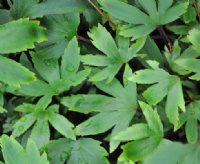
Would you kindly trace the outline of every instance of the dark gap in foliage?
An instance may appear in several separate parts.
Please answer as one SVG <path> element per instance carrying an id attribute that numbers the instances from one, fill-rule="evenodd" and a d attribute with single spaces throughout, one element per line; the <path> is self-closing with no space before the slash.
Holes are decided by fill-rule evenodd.
<path id="1" fill-rule="evenodd" d="M 7 0 L 0 0 L 0 2 L 3 6 L 4 9 L 9 9 L 10 8 L 7 2 Z"/>

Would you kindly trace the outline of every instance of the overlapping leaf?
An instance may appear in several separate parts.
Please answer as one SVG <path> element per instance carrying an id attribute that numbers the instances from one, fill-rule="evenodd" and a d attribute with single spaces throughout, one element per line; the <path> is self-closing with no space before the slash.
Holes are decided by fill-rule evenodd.
<path id="1" fill-rule="evenodd" d="M 62 56 L 62 60 L 61 65 L 59 68 L 58 62 L 58 58 L 46 58 L 42 56 L 44 54 L 35 56 L 34 54 L 32 55 L 33 61 L 35 68 L 45 81 L 41 80 L 38 79 L 38 80 L 30 84 L 26 85 L 22 85 L 20 89 L 17 91 L 21 94 L 23 94 L 31 96 L 52 95 L 56 95 L 68 90 L 71 86 L 75 86 L 79 84 L 86 79 L 90 72 L 90 69 L 82 70 L 79 71 L 80 61 L 80 48 L 78 47 L 78 43 L 75 37 L 69 42 L 69 43 L 65 50 L 64 54 Z M 44 65 L 46 69 L 42 69 L 44 68 Z M 44 82 L 47 81 L 48 83 Z"/>
<path id="2" fill-rule="evenodd" d="M 62 164 L 65 162 L 67 162 L 69 164 L 79 164 L 84 163 L 91 164 L 95 163 L 96 164 L 108 164 L 108 162 L 105 156 L 107 156 L 107 153 L 105 149 L 100 146 L 100 142 L 90 138 L 82 138 L 75 141 L 67 140 L 69 139 L 59 138 L 61 139 L 51 141 L 47 147 L 49 154 L 48 154 L 51 159 L 51 163 Z M 55 150 L 56 148 L 56 152 Z"/>
<path id="3" fill-rule="evenodd" d="M 107 84 L 103 81 L 95 84 L 101 90 L 111 95 L 112 97 L 96 94 L 98 95 L 87 94 L 89 95 L 76 95 L 69 97 L 64 97 L 61 103 L 69 108 L 69 110 L 87 114 L 88 113 L 92 113 L 94 112 L 99 113 L 91 117 L 87 120 L 77 126 L 75 130 L 77 135 L 85 136 L 86 135 L 93 135 L 97 134 L 102 133 L 114 127 L 111 134 L 110 139 L 110 150 L 111 152 L 116 149 L 120 142 L 113 139 L 116 134 L 121 131 L 127 128 L 134 115 L 136 111 L 137 105 L 136 87 L 134 83 L 129 82 L 123 87 L 117 79 L 113 79 L 112 83 Z"/>
<path id="4" fill-rule="evenodd" d="M 198 122 L 200 119 L 200 101 L 195 101 L 186 106 L 186 112 L 181 114 L 179 124 L 177 128 L 178 129 L 186 123 L 185 129 L 186 135 L 186 137 L 189 143 L 194 144 L 198 142 L 198 136 L 199 138 L 198 131 Z"/>
<path id="5" fill-rule="evenodd" d="M 200 45 L 198 37 L 200 36 L 200 31 L 196 29 L 194 29 L 189 32 L 189 36 L 188 37 L 192 44 L 195 49 L 196 50 L 191 51 L 190 54 L 182 56 L 175 61 L 175 62 L 178 66 L 188 72 L 186 74 L 195 73 L 194 75 L 190 76 L 190 79 L 199 81 L 200 79 L 200 60 L 197 58 L 200 56 L 199 49 L 199 45 Z"/>
<path id="6" fill-rule="evenodd" d="M 157 111 L 155 111 L 148 105 L 143 102 L 139 102 L 143 113 L 147 121 L 147 124 L 141 123 L 135 124 L 124 131 L 120 132 L 115 138 L 116 140 L 127 141 L 131 140 L 135 140 L 123 146 L 123 152 L 121 156 L 121 158 L 128 160 L 136 161 L 140 161 L 144 159 L 150 153 L 155 149 L 156 149 L 160 142 L 161 142 L 163 135 L 163 127 Z"/>
<path id="7" fill-rule="evenodd" d="M 150 105 L 155 105 L 162 101 L 167 95 L 166 107 L 165 108 L 167 116 L 171 123 L 172 123 L 176 126 L 178 124 L 179 116 L 179 108 L 183 111 L 185 111 L 185 104 L 183 94 L 181 81 L 177 76 L 171 75 L 169 73 L 158 67 L 158 63 L 153 61 L 149 61 L 149 65 L 150 65 L 152 69 L 147 69 L 136 71 L 130 78 L 130 80 L 139 84 L 155 84 L 143 92 L 144 97 Z"/>
<path id="8" fill-rule="evenodd" d="M 136 39 L 140 37 L 148 35 L 160 25 L 163 25 L 171 22 L 177 19 L 184 13 L 185 13 L 188 6 L 188 3 L 182 3 L 173 5 L 173 0 L 166 0 L 168 1 L 161 0 L 155 1 L 157 0 L 139 0 L 138 2 L 142 8 L 143 10 L 140 9 L 136 7 L 120 1 L 118 0 L 98 0 L 98 2 L 102 5 L 103 9 L 109 13 L 112 16 L 128 24 L 122 25 L 122 26 L 120 30 L 120 34 L 126 37 L 132 37 Z"/>
<path id="9" fill-rule="evenodd" d="M 1 146 L 4 159 L 6 164 L 14 164 L 18 163 L 21 164 L 25 164 L 29 163 L 30 164 L 36 164 L 34 163 L 41 164 L 49 164 L 46 154 L 44 152 L 41 156 L 33 140 L 29 139 L 26 146 L 26 149 L 23 148 L 13 137 L 9 137 L 5 135 L 4 134 L 1 138 Z"/>
<path id="10" fill-rule="evenodd" d="M 183 144 L 175 142 L 172 142 L 168 140 L 163 140 L 155 151 L 150 154 L 149 155 L 144 161 L 144 164 L 155 164 L 159 163 L 168 164 L 175 164 L 179 163 L 184 164 L 192 163 L 194 164 L 198 164 L 200 159 L 199 160 L 200 149 L 198 145 Z"/>

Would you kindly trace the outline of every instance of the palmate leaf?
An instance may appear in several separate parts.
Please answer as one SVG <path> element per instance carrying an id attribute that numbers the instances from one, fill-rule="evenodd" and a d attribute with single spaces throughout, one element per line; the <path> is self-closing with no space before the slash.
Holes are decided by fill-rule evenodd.
<path id="1" fill-rule="evenodd" d="M 92 54 L 85 55 L 81 57 L 81 60 L 84 64 L 93 66 L 102 67 L 103 69 L 98 71 L 89 79 L 92 81 L 99 81 L 106 80 L 109 82 L 111 81 L 120 69 L 123 64 L 128 63 L 128 61 L 137 56 L 137 54 L 136 54 L 143 46 L 145 44 L 146 38 L 143 38 L 139 40 L 135 43 L 131 45 L 129 41 L 129 39 L 127 39 L 120 37 L 118 39 L 118 47 L 114 40 L 110 34 L 103 26 L 99 24 L 98 27 L 94 27 L 89 34 L 89 35 L 92 40 L 92 42 L 96 48 L 105 54 L 107 56 L 101 55 L 90 55 Z"/>
<path id="2" fill-rule="evenodd" d="M 1 138 L 1 146 L 4 159 L 6 164 L 17 164 L 15 163 L 24 164 L 28 164 L 26 163 L 32 164 L 36 164 L 34 163 L 41 164 L 49 164 L 47 157 L 45 153 L 41 156 L 34 142 L 30 139 L 28 141 L 25 150 L 13 137 L 9 137 L 5 135 L 4 134 Z"/>
<path id="3" fill-rule="evenodd" d="M 109 163 L 105 156 L 107 156 L 107 154 L 106 150 L 102 147 L 100 146 L 100 142 L 90 138 L 82 138 L 75 141 L 72 141 L 68 139 L 62 138 L 61 138 L 57 140 L 53 140 L 47 145 L 48 155 L 51 159 L 50 163 L 51 162 L 53 164 L 62 164 L 66 162 L 66 163 L 71 164 L 80 164 L 84 163 L 91 164 L 107 164 Z"/>
<path id="4" fill-rule="evenodd" d="M 123 22 L 128 23 L 126 24 L 121 26 L 120 33 L 120 35 L 122 35 L 126 37 L 132 37 L 135 39 L 148 35 L 160 25 L 163 25 L 171 22 L 177 19 L 184 13 L 185 13 L 188 6 L 188 3 L 182 3 L 173 5 L 173 0 L 169 0 L 165 1 L 161 0 L 155 1 L 157 0 L 139 0 L 138 2 L 142 7 L 143 11 L 134 6 L 128 4 L 124 2 L 122 2 L 118 0 L 98 0 L 98 1 L 102 6 L 104 10 L 108 12 L 111 16 L 120 20 Z"/>
<path id="5" fill-rule="evenodd" d="M 0 57 L 0 77 L 1 77 L 0 81 L 1 81 L 7 84 L 18 87 L 21 85 L 19 84 L 26 84 L 32 82 L 36 80 L 34 73 L 30 72 L 27 68 L 23 67 L 20 63 L 15 62 L 15 61 L 5 57 L 1 56 Z"/>
<path id="6" fill-rule="evenodd" d="M 199 42 L 200 30 L 194 29 L 189 32 L 188 38 L 193 45 L 193 46 L 188 48 L 189 52 L 187 51 L 174 61 L 177 66 L 179 69 L 184 70 L 185 74 L 187 75 L 191 73 L 195 73 L 193 75 L 189 77 L 190 79 L 198 81 L 200 80 L 200 60 L 197 58 L 200 56 L 199 49 L 200 42 Z"/>
<path id="7" fill-rule="evenodd" d="M 87 120 L 77 126 L 75 130 L 77 135 L 84 136 L 89 135 L 93 135 L 97 134 L 102 133 L 114 127 L 111 133 L 110 140 L 110 152 L 114 151 L 121 142 L 114 140 L 114 136 L 119 132 L 127 128 L 134 115 L 136 111 L 137 105 L 136 87 L 134 83 L 129 82 L 123 87 L 117 79 L 113 79 L 113 81 L 108 84 L 101 82 L 95 84 L 101 90 L 111 95 L 112 97 L 96 94 L 98 95 L 87 94 L 89 95 L 76 95 L 69 97 L 64 97 L 61 102 L 65 106 L 69 107 L 69 110 L 87 114 L 88 113 L 96 112 L 97 114 L 91 117 Z"/>
<path id="8" fill-rule="evenodd" d="M 74 1 L 68 0 L 61 0 L 57 1 L 53 0 L 48 0 L 43 2 L 37 3 L 39 1 L 35 0 L 28 0 L 30 1 L 24 0 L 13 0 L 13 4 L 11 7 L 11 13 L 12 17 L 16 19 L 18 18 L 27 17 L 34 18 L 46 16 L 46 15 L 61 14 L 70 13 L 68 12 L 82 11 L 85 7 L 84 1 L 80 0 L 72 0 Z"/>
<path id="9" fill-rule="evenodd" d="M 39 43 L 44 41 L 47 40 L 46 29 L 40 26 L 38 21 L 33 21 L 26 18 L 22 19 L 21 19 L 14 21 L 12 21 L 8 23 L 1 25 L 0 26 L 0 53 L 5 53 L 3 54 L 12 53 L 23 51 L 24 51 L 30 48 L 34 48 L 34 44 L 35 42 Z"/>
<path id="10" fill-rule="evenodd" d="M 115 138 L 117 140 L 124 141 L 135 140 L 131 142 L 130 142 L 123 146 L 122 145 L 123 152 L 121 155 L 122 160 L 123 159 L 130 160 L 134 161 L 134 162 L 143 160 L 149 154 L 157 148 L 161 141 L 163 137 L 163 127 L 160 119 L 158 114 L 156 110 L 154 111 L 150 106 L 143 102 L 139 102 L 140 106 L 145 117 L 147 121 L 147 124 L 141 123 L 134 124 L 134 125 L 119 133 Z"/>
<path id="11" fill-rule="evenodd" d="M 58 63 L 59 59 L 55 57 L 53 58 L 46 58 L 42 56 L 36 54 L 32 55 L 33 61 L 35 68 L 41 76 L 45 81 L 39 79 L 36 81 L 27 85 L 22 85 L 20 89 L 17 90 L 19 94 L 22 94 L 30 96 L 54 95 L 57 95 L 65 91 L 69 90 L 70 87 L 79 85 L 80 84 L 85 80 L 90 73 L 90 69 L 80 70 L 79 71 L 80 63 L 80 48 L 79 48 L 77 39 L 74 37 L 70 41 L 65 49 L 64 54 L 62 54 L 61 59 L 61 64 L 60 68 Z"/>
<path id="12" fill-rule="evenodd" d="M 144 98 L 145 98 L 150 105 L 155 105 L 162 101 L 167 95 L 167 99 L 165 108 L 167 116 L 171 123 L 173 123 L 175 127 L 178 123 L 179 117 L 179 108 L 183 111 L 185 111 L 185 105 L 182 88 L 181 82 L 179 78 L 177 76 L 171 75 L 162 69 L 158 68 L 158 63 L 154 61 L 149 61 L 149 65 L 153 68 L 152 69 L 148 69 L 137 71 L 129 78 L 130 80 L 139 84 L 154 84 L 154 85 L 150 87 L 145 91 L 143 93 Z"/>
<path id="13" fill-rule="evenodd" d="M 13 137 L 18 137 L 25 133 L 25 132 L 33 126 L 33 127 L 30 134 L 30 138 L 31 138 L 35 141 L 36 145 L 40 148 L 44 146 L 49 142 L 50 138 L 49 124 L 53 126 L 58 132 L 67 138 L 69 138 L 73 140 L 75 140 L 75 136 L 73 131 L 72 129 L 74 126 L 68 119 L 58 113 L 58 107 L 57 105 L 53 105 L 48 107 L 49 103 L 51 103 L 51 96 L 45 96 L 40 99 L 36 105 L 30 104 L 23 104 L 18 106 L 15 110 L 23 113 L 23 116 L 15 123 L 13 127 L 14 129 L 12 133 Z"/>

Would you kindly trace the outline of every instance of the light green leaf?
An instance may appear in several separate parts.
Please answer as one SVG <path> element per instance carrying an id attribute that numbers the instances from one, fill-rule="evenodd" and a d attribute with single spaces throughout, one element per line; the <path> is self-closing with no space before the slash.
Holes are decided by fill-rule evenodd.
<path id="1" fill-rule="evenodd" d="M 148 125 L 141 123 L 139 124 L 135 124 L 128 128 L 124 131 L 123 131 L 116 135 L 116 137 L 114 139 L 122 141 L 137 140 L 141 139 L 146 138 L 150 135 L 150 131 Z"/>
<path id="2" fill-rule="evenodd" d="M 152 107 L 147 104 L 143 102 L 139 101 L 140 106 L 147 122 L 147 124 L 150 129 L 151 130 L 158 136 L 156 137 L 161 137 L 162 139 L 163 135 L 163 126 L 159 116 L 156 110 L 153 110 Z"/>
<path id="3" fill-rule="evenodd" d="M 159 145 L 160 141 L 160 139 L 153 137 L 143 139 L 134 141 L 127 144 L 122 147 L 123 149 L 122 157 L 128 160 L 132 160 L 134 162 L 142 160 L 150 153 L 154 150 L 155 150 L 158 145 Z"/>
<path id="4" fill-rule="evenodd" d="M 27 144 L 26 149 L 22 149 L 24 148 L 12 137 L 9 138 L 8 136 L 4 135 L 1 138 L 1 146 L 3 154 L 4 159 L 6 164 L 17 164 L 15 163 L 24 164 L 28 164 L 26 163 L 32 164 L 36 164 L 34 163 L 41 164 L 49 164 L 45 152 L 41 157 L 39 151 L 33 141 L 29 139 Z"/>
<path id="5" fill-rule="evenodd" d="M 61 115 L 57 114 L 51 114 L 49 120 L 51 124 L 56 130 L 67 138 L 69 138 L 75 140 L 75 136 L 72 129 L 75 126 L 70 122 L 66 119 L 66 118 Z"/>
<path id="6" fill-rule="evenodd" d="M 12 21 L 8 23 L 1 25 L 0 26 L 0 53 L 5 53 L 5 54 L 9 53 L 13 53 L 17 52 L 24 51 L 30 48 L 34 48 L 34 44 L 35 42 L 39 43 L 44 41 L 47 40 L 46 29 L 40 26 L 38 21 L 35 21 L 24 18 L 25 19 L 21 19 L 14 21 Z M 13 32 L 14 30 L 14 34 Z M 11 34 L 12 32 L 12 36 Z"/>
<path id="7" fill-rule="evenodd" d="M 146 37 L 140 39 L 135 42 L 136 43 L 130 44 L 130 39 L 119 37 L 118 35 L 118 47 L 111 35 L 103 26 L 99 24 L 98 27 L 94 27 L 90 32 L 88 35 L 89 35 L 92 40 L 92 42 L 96 48 L 105 54 L 107 56 L 95 55 L 88 55 L 88 54 L 81 57 L 81 61 L 86 65 L 95 66 L 99 67 L 100 69 L 95 72 L 90 79 L 92 81 L 98 81 L 107 80 L 108 83 L 111 82 L 114 77 L 118 72 L 123 64 L 127 63 L 133 58 L 137 56 L 137 52 L 143 47 L 146 41 Z M 127 43 L 126 47 L 121 46 L 123 41 L 122 42 L 123 39 Z M 104 39 L 107 38 L 106 40 Z"/>
<path id="8" fill-rule="evenodd" d="M 47 121 L 39 120 L 38 119 L 34 126 L 31 132 L 30 138 L 33 139 L 33 140 L 37 146 L 38 148 L 42 148 L 43 146 L 47 145 L 50 139 L 50 133 L 49 126 Z"/>
<path id="9" fill-rule="evenodd" d="M 31 127 L 36 120 L 36 117 L 34 113 L 30 113 L 30 114 L 25 115 L 15 123 L 13 128 L 15 129 L 13 131 L 12 134 L 14 137 L 19 137 L 21 135 L 27 130 Z"/>
<path id="10" fill-rule="evenodd" d="M 75 37 L 69 42 L 69 43 L 66 49 L 65 50 L 63 57 L 62 55 L 61 72 L 61 77 L 64 79 L 69 78 L 68 76 L 73 73 L 76 73 L 78 70 L 80 63 L 80 48 L 78 47 L 78 43 Z"/>
<path id="11" fill-rule="evenodd" d="M 107 84 L 104 82 L 100 82 L 96 83 L 97 87 L 103 91 L 113 96 L 113 97 L 104 96 L 100 95 L 80 95 L 69 97 L 64 97 L 61 101 L 62 104 L 67 106 L 71 110 L 76 111 L 81 113 L 98 112 L 98 113 L 84 122 L 78 125 L 75 130 L 78 135 L 92 135 L 102 133 L 108 130 L 113 127 L 114 127 L 111 134 L 110 143 L 111 144 L 110 151 L 114 151 L 120 143 L 114 139 L 115 135 L 121 131 L 127 128 L 134 114 L 137 107 L 137 103 L 136 88 L 135 84 L 130 82 L 124 87 L 120 84 L 118 80 L 114 79 L 111 83 Z"/>
<path id="12" fill-rule="evenodd" d="M 166 113 L 170 122 L 174 124 L 174 126 L 177 126 L 179 118 L 179 108 L 183 111 L 185 111 L 185 104 L 183 94 L 182 87 L 180 79 L 176 76 L 172 75 L 170 75 L 165 71 L 159 68 L 158 67 L 158 63 L 156 62 L 150 61 L 148 62 L 152 69 L 148 69 L 136 71 L 129 79 L 134 82 L 138 83 L 139 84 L 154 84 L 142 93 L 144 97 L 150 105 L 155 105 L 162 101 L 167 95 L 167 100 L 165 110 L 166 108 Z"/>
<path id="13" fill-rule="evenodd" d="M 1 81 L 10 85 L 12 85 L 18 87 L 19 87 L 20 84 L 26 84 L 34 81 L 35 79 L 34 73 L 30 72 L 27 68 L 23 67 L 20 63 L 15 62 L 15 61 L 2 56 L 0 56 L 0 73 Z"/>

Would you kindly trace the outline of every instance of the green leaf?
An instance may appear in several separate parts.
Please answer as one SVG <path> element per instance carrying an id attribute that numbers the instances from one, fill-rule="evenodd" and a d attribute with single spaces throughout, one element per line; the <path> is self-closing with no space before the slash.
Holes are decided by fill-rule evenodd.
<path id="1" fill-rule="evenodd" d="M 145 44 L 141 51 L 142 51 L 142 52 L 147 54 L 145 58 L 147 60 L 154 60 L 158 62 L 159 64 L 160 62 L 160 66 L 163 67 L 164 64 L 162 55 L 158 47 L 155 42 L 151 37 L 147 37 L 146 43 Z M 143 59 L 140 59 L 141 62 L 143 62 Z"/>
<path id="2" fill-rule="evenodd" d="M 137 106 L 136 88 L 135 84 L 130 82 L 124 87 L 120 84 L 118 80 L 114 79 L 111 83 L 107 84 L 103 82 L 96 83 L 97 87 L 103 91 L 113 96 L 113 97 L 104 96 L 100 95 L 81 95 L 69 97 L 64 97 L 61 101 L 62 104 L 66 106 L 71 110 L 82 113 L 99 112 L 95 115 L 77 126 L 75 130 L 76 130 L 77 135 L 83 135 L 81 136 L 89 135 L 93 135 L 105 132 L 111 128 L 114 127 L 111 134 L 110 143 L 110 150 L 111 152 L 115 150 L 119 144 L 119 141 L 114 140 L 114 136 L 119 132 L 127 128 L 132 118 L 135 113 Z"/>
<path id="3" fill-rule="evenodd" d="M 0 73 L 1 81 L 10 85 L 17 86 L 17 87 L 21 84 L 26 84 L 34 81 L 35 79 L 35 78 L 34 74 L 20 64 L 16 62 L 15 61 L 2 56 L 0 56 Z M 14 68 L 16 69 L 13 69 Z"/>
<path id="4" fill-rule="evenodd" d="M 157 136 L 162 138 L 163 136 L 163 126 L 159 116 L 156 110 L 154 111 L 151 106 L 150 106 L 147 104 L 143 102 L 139 101 L 140 106 L 145 117 L 147 121 L 148 127 L 149 125 L 150 130 L 153 130 L 151 131 L 155 133 L 154 134 L 158 135 Z"/>
<path id="5" fill-rule="evenodd" d="M 186 112 L 181 114 L 180 116 L 180 120 L 179 124 L 176 129 L 180 128 L 185 122 L 186 124 L 185 129 L 187 141 L 191 144 L 194 144 L 198 142 L 198 122 L 200 119 L 200 101 L 196 101 L 198 100 L 195 101 L 191 103 L 186 106 Z"/>
<path id="6" fill-rule="evenodd" d="M 49 126 L 47 121 L 39 120 L 38 119 L 34 126 L 31 132 L 30 138 L 33 139 L 33 140 L 36 144 L 38 148 L 40 148 L 48 144 L 48 143 L 50 139 L 50 133 Z"/>
<path id="7" fill-rule="evenodd" d="M 63 40 L 67 40 L 68 41 L 72 39 L 77 33 L 78 27 L 80 22 L 80 18 L 79 13 L 75 12 L 71 12 L 69 13 L 60 15 L 50 15 L 45 17 L 44 20 L 46 28 L 47 26 L 48 37 L 48 41 L 45 43 L 49 45 L 50 44 L 63 42 Z"/>
<path id="8" fill-rule="evenodd" d="M 134 162 L 143 160 L 148 154 L 155 150 L 161 141 L 163 137 L 163 126 L 161 122 L 160 118 L 156 110 L 155 111 L 147 104 L 143 102 L 139 101 L 140 106 L 145 117 L 147 122 L 147 124 L 141 123 L 134 124 L 133 126 L 128 128 L 124 131 L 120 132 L 115 138 L 123 141 L 126 140 L 136 140 L 131 142 L 130 142 L 122 146 L 123 152 L 121 156 L 121 158 L 126 160 L 130 160 Z"/>
<path id="9" fill-rule="evenodd" d="M 25 19 L 21 19 L 14 21 L 12 21 L 8 23 L 1 25 L 0 26 L 0 53 L 5 53 L 5 54 L 9 53 L 13 53 L 17 52 L 24 51 L 30 48 L 34 48 L 34 44 L 35 42 L 39 43 L 44 41 L 47 40 L 46 29 L 40 26 L 38 21 L 35 21 L 24 18 Z M 9 34 L 13 33 L 12 34 L 12 35 Z M 15 31 L 14 33 L 12 32 Z"/>
<path id="10" fill-rule="evenodd" d="M 198 51 L 199 51 L 200 41 L 199 39 L 200 35 L 200 30 L 198 29 L 193 29 L 190 31 L 189 32 L 188 38 L 189 40 Z"/>
<path id="11" fill-rule="evenodd" d="M 33 18 L 42 17 L 46 15 L 61 14 L 63 14 L 76 11 L 81 11 L 84 9 L 85 5 L 83 1 L 81 0 L 72 0 L 74 1 L 68 0 L 60 0 L 57 2 L 56 2 L 53 0 L 49 0 L 38 3 L 37 4 L 37 0 L 28 0 L 30 1 L 22 0 L 14 0 L 13 3 L 13 5 L 11 7 L 11 15 L 15 18 L 28 17 Z"/>
<path id="12" fill-rule="evenodd" d="M 200 159 L 199 158 L 200 149 L 198 145 L 181 144 L 181 143 L 172 142 L 168 140 L 163 140 L 155 151 L 150 154 L 149 155 L 144 161 L 144 164 L 155 164 L 159 163 L 168 164 L 176 164 L 178 163 L 185 164 L 189 163 L 198 164 Z"/>
<path id="13" fill-rule="evenodd" d="M 26 149 L 22 149 L 24 148 L 12 137 L 9 138 L 8 136 L 4 135 L 1 138 L 1 146 L 3 154 L 4 159 L 6 164 L 14 164 L 18 163 L 23 164 L 28 164 L 26 163 L 33 164 L 35 163 L 40 164 L 49 164 L 48 160 L 47 162 L 47 157 L 45 153 L 44 153 L 41 157 L 39 151 L 33 141 L 29 139 L 27 144 Z"/>
<path id="14" fill-rule="evenodd" d="M 122 141 L 137 140 L 141 139 L 146 138 L 150 135 L 150 131 L 148 125 L 142 123 L 138 124 L 140 123 L 136 124 L 135 124 L 128 128 L 124 131 L 123 131 L 116 135 L 116 137 L 114 139 Z"/>
<path id="15" fill-rule="evenodd" d="M 167 95 L 166 108 L 165 106 L 167 116 L 171 123 L 173 123 L 175 127 L 178 123 L 179 117 L 179 111 L 178 113 L 179 108 L 183 111 L 185 111 L 185 104 L 183 94 L 182 87 L 180 79 L 176 76 L 172 75 L 170 75 L 165 71 L 162 69 L 158 68 L 158 63 L 153 61 L 148 62 L 152 69 L 148 69 L 136 71 L 129 79 L 134 82 L 138 83 L 139 84 L 154 84 L 142 93 L 144 97 L 150 105 L 155 105 L 162 101 Z"/>
<path id="16" fill-rule="evenodd" d="M 110 34 L 103 26 L 99 24 L 98 27 L 94 27 L 88 35 L 89 35 L 92 40 L 92 42 L 96 48 L 105 54 L 106 55 L 85 55 L 81 57 L 81 61 L 86 65 L 88 65 L 100 67 L 100 71 L 99 69 L 90 79 L 92 81 L 99 81 L 106 80 L 110 82 L 118 72 L 123 64 L 127 63 L 133 58 L 137 56 L 137 53 L 143 46 L 145 44 L 146 38 L 142 38 L 135 43 L 131 45 L 129 40 L 124 38 L 123 38 L 118 39 L 119 44 L 118 48 L 114 40 Z M 123 39 L 125 39 L 125 40 L 128 44 L 126 48 L 123 47 L 121 43 Z M 107 38 L 106 40 L 104 39 Z"/>
<path id="17" fill-rule="evenodd" d="M 77 40 L 74 36 L 73 39 L 69 42 L 61 59 L 61 65 L 59 69 L 59 57 L 55 57 L 55 59 L 44 59 L 42 60 L 43 57 L 39 57 L 41 55 L 46 55 L 42 53 L 46 52 L 45 51 L 34 55 L 40 55 L 38 56 L 38 60 L 37 57 L 33 57 L 33 59 L 35 67 L 44 79 L 50 83 L 46 83 L 45 81 L 39 79 L 36 81 L 27 85 L 22 85 L 20 89 L 17 90 L 19 93 L 30 96 L 36 96 L 49 95 L 54 96 L 52 95 L 57 95 L 65 91 L 68 91 L 72 86 L 76 86 L 82 83 L 87 77 L 90 73 L 90 69 L 81 70 L 80 67 L 80 49 L 78 46 L 78 44 Z M 46 74 L 51 72 L 52 76 L 51 78 L 49 74 Z M 45 63 L 46 67 L 43 67 Z M 58 52 L 53 52 L 56 53 Z"/>
<path id="18" fill-rule="evenodd" d="M 62 55 L 61 71 L 61 77 L 65 79 L 65 78 L 69 78 L 68 76 L 73 73 L 76 73 L 78 71 L 80 63 L 80 55 L 79 57 L 80 52 L 80 48 L 78 47 L 78 43 L 75 37 L 69 42 L 69 43 L 66 49 L 65 50 L 63 57 Z"/>
<path id="19" fill-rule="evenodd" d="M 75 136 L 72 129 L 75 126 L 70 122 L 69 122 L 66 118 L 61 115 L 57 114 L 51 114 L 51 115 L 49 119 L 50 122 L 53 127 L 59 132 L 67 138 L 69 138 L 75 140 Z"/>
<path id="20" fill-rule="evenodd" d="M 127 37 L 132 37 L 135 39 L 145 36 L 149 34 L 156 29 L 159 25 L 163 25 L 172 22 L 177 19 L 183 14 L 185 13 L 188 6 L 188 3 L 183 3 L 171 5 L 174 3 L 171 0 L 167 2 L 159 0 L 160 1 L 152 0 L 142 0 L 138 1 L 138 2 L 142 8 L 146 11 L 146 13 L 136 7 L 131 5 L 124 2 L 113 0 L 105 1 L 107 0 L 98 0 L 98 1 L 102 6 L 104 10 L 108 12 L 111 16 L 118 19 L 123 22 L 121 27 L 120 30 L 120 35 Z"/>
<path id="21" fill-rule="evenodd" d="M 14 129 L 12 133 L 13 136 L 15 137 L 19 137 L 21 135 L 27 130 L 31 127 L 36 120 L 36 117 L 34 113 L 31 113 L 23 116 L 21 116 L 23 117 L 19 119 L 14 125 Z"/>
<path id="22" fill-rule="evenodd" d="M 133 162 L 142 160 L 158 146 L 160 142 L 160 139 L 153 137 L 143 139 L 134 141 L 127 144 L 122 147 L 123 149 L 122 157 L 129 160 L 132 160 Z"/>
<path id="23" fill-rule="evenodd" d="M 92 163 L 100 164 L 108 164 L 108 160 L 104 157 L 107 156 L 107 153 L 105 149 L 100 146 L 100 142 L 90 138 L 82 138 L 76 141 L 72 141 L 67 139 L 65 139 L 59 138 L 61 139 L 51 141 L 49 145 L 47 147 L 49 154 L 52 163 L 61 164 L 65 162 L 65 161 L 69 164 L 73 164 L 78 163 L 76 164 L 82 163 L 94 164 Z M 56 149 L 56 154 L 55 152 Z"/>
<path id="24" fill-rule="evenodd" d="M 60 73 L 58 61 L 56 58 L 48 58 L 45 53 L 45 55 L 40 53 L 38 53 L 36 52 L 31 55 L 33 63 L 35 68 L 38 72 L 44 79 L 45 80 L 50 83 L 56 82 L 56 81 L 60 80 Z"/>

